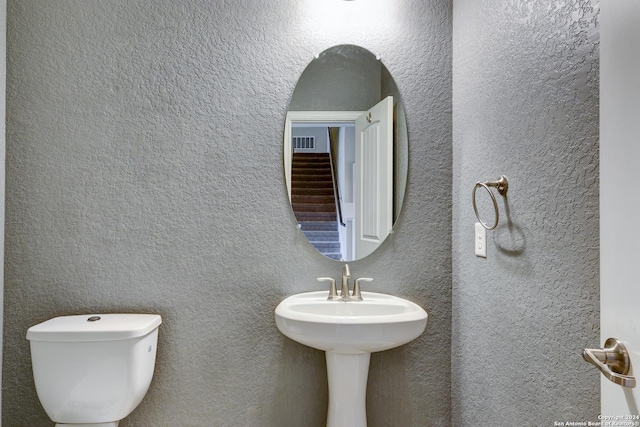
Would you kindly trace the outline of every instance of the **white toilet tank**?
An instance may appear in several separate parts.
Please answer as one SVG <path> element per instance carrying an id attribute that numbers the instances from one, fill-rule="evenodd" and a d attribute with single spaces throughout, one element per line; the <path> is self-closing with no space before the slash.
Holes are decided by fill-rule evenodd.
<path id="1" fill-rule="evenodd" d="M 158 333 L 161 317 L 154 314 L 98 314 L 56 317 L 27 329 L 27 338 L 30 342 L 34 380 L 40 402 L 51 419 L 57 423 L 83 424 L 115 422 L 124 418 L 132 412 L 142 400 L 148 390 L 154 371 Z"/>

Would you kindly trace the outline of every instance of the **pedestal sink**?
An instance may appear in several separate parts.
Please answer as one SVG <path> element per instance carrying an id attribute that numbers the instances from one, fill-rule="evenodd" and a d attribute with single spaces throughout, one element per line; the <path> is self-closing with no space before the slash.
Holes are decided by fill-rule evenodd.
<path id="1" fill-rule="evenodd" d="M 326 352 L 329 393 L 329 404 L 327 422 L 327 427 L 366 427 L 366 389 L 370 357 L 370 353 L 398 347 L 418 337 L 425 330 L 428 315 L 420 306 L 401 298 L 385 294 L 372 292 L 362 292 L 363 301 L 327 301 L 328 291 L 318 291 L 297 294 L 284 299 L 276 308 L 275 313 L 276 324 L 281 332 L 288 337 L 300 343 Z"/>

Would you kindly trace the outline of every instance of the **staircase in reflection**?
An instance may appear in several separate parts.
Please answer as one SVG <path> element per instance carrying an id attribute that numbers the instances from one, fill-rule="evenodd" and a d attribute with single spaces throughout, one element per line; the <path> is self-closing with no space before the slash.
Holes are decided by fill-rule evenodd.
<path id="1" fill-rule="evenodd" d="M 337 260 L 341 259 L 336 207 L 331 170 L 331 165 L 328 153 L 294 153 L 292 161 L 291 191 L 292 207 L 297 220 L 301 227 L 302 231 L 312 245 L 325 256 Z"/>

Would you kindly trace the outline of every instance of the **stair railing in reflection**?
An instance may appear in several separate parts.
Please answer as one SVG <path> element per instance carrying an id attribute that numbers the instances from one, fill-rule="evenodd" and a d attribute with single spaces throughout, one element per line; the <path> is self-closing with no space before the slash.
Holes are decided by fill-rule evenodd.
<path id="1" fill-rule="evenodd" d="M 337 216 L 338 221 L 341 226 L 346 227 L 342 214 L 341 199 L 339 190 L 338 179 L 334 167 L 333 159 L 334 155 L 334 138 L 332 128 L 328 128 L 329 142 L 329 156 L 333 187 Z"/>

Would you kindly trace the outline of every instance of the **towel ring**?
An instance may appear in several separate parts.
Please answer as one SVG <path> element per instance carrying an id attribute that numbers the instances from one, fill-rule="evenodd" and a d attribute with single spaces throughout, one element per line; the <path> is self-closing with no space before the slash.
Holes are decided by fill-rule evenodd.
<path id="1" fill-rule="evenodd" d="M 508 181 L 506 176 L 502 175 L 497 181 L 492 181 L 476 182 L 472 194 L 472 201 L 475 214 L 478 220 L 483 227 L 488 230 L 492 230 L 497 227 L 499 220 L 499 211 L 496 199 L 490 187 L 495 187 L 500 195 L 504 196 L 505 198 L 508 190 Z M 480 217 L 476 203 L 476 190 L 480 187 L 486 189 L 490 196 L 492 201 L 495 213 L 495 221 L 492 226 L 488 226 Z"/>

